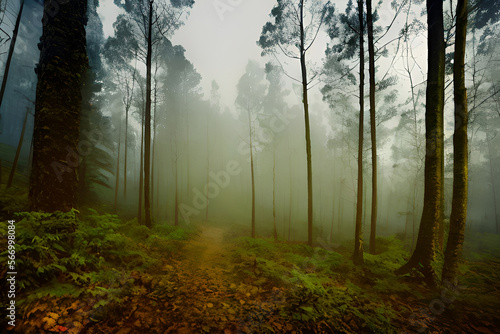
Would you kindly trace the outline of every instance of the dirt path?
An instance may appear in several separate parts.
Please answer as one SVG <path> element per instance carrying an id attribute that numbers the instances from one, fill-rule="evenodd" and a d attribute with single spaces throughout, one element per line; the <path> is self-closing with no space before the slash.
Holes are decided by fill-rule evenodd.
<path id="1" fill-rule="evenodd" d="M 213 269 L 217 267 L 227 265 L 228 263 L 224 248 L 224 229 L 206 224 L 200 225 L 201 233 L 186 245 L 183 250 L 183 255 L 185 259 L 185 264 L 191 266 L 193 270 L 197 269 L 206 270 Z"/>

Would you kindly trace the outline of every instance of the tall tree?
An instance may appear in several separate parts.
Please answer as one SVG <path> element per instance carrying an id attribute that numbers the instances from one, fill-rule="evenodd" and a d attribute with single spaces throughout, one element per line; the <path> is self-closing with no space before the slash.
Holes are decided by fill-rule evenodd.
<path id="1" fill-rule="evenodd" d="M 154 47 L 164 38 L 170 35 L 182 25 L 183 13 L 185 7 L 190 7 L 194 4 L 194 0 L 173 0 L 169 1 L 155 0 L 145 0 L 135 1 L 131 0 L 121 1 L 115 0 L 115 4 L 125 9 L 127 14 L 118 17 L 117 22 L 125 22 L 130 28 L 130 34 L 132 41 L 137 47 L 139 58 L 146 64 L 145 114 L 144 118 L 145 126 L 144 159 L 144 200 L 145 224 L 148 228 L 152 226 L 151 215 L 151 115 L 152 100 L 151 96 L 152 92 L 152 63 Z"/>
<path id="2" fill-rule="evenodd" d="M 33 139 L 33 164 L 30 179 L 30 191 L 29 196 L 32 210 L 51 211 L 68 211 L 76 206 L 77 198 L 78 175 L 77 168 L 79 163 L 78 146 L 80 131 L 80 112 L 82 101 L 81 88 L 88 66 L 85 29 L 87 6 L 87 0 L 74 0 L 59 4 L 59 11 L 53 17 L 49 17 L 44 23 L 40 46 L 40 60 L 36 70 L 38 78 Z M 44 2 L 45 11 L 50 9 L 51 2 Z"/>
<path id="3" fill-rule="evenodd" d="M 363 256 L 362 223 L 363 205 L 362 201 L 363 197 L 363 137 L 364 133 L 363 129 L 364 125 L 364 71 L 365 67 L 364 52 L 364 17 L 363 2 L 362 0 L 358 0 L 358 17 L 359 27 L 357 32 L 359 36 L 359 44 L 360 64 L 359 73 L 360 77 L 359 82 L 359 103 L 360 107 L 359 112 L 359 131 L 358 136 L 359 140 L 358 147 L 358 169 L 357 192 L 356 217 L 355 224 L 355 246 L 353 256 L 353 262 L 356 264 L 360 264 L 364 263 Z"/>
<path id="4" fill-rule="evenodd" d="M 369 87 L 370 109 L 371 145 L 372 161 L 372 195 L 371 214 L 370 253 L 375 255 L 376 249 L 376 238 L 377 216 L 377 211 L 378 207 L 377 202 L 377 147 L 376 124 L 376 118 L 375 81 L 375 59 L 373 21 L 373 17 L 372 0 L 366 0 L 367 10 L 367 22 L 369 65 Z"/>
<path id="5" fill-rule="evenodd" d="M 251 235 L 253 239 L 256 235 L 255 216 L 255 184 L 254 161 L 255 139 L 255 125 L 258 113 L 262 110 L 263 106 L 262 101 L 263 101 L 266 87 L 262 82 L 264 78 L 264 70 L 260 68 L 257 62 L 253 61 L 249 61 L 247 65 L 245 74 L 241 77 L 237 85 L 238 95 L 235 101 L 238 107 L 247 114 L 249 133 L 250 165 L 251 175 L 251 187 L 252 191 L 251 195 L 252 199 L 251 216 Z"/>
<path id="6" fill-rule="evenodd" d="M 271 15 L 274 19 L 274 23 L 268 21 L 264 26 L 258 44 L 263 48 L 263 55 L 270 54 L 275 54 L 279 50 L 285 56 L 292 59 L 299 60 L 300 64 L 301 80 L 295 79 L 294 80 L 301 83 L 302 89 L 302 98 L 304 113 L 307 171 L 308 213 L 308 244 L 312 246 L 313 240 L 313 196 L 312 173 L 312 162 L 311 141 L 309 119 L 309 111 L 308 92 L 311 83 L 315 76 L 309 78 L 306 59 L 307 52 L 313 45 L 324 22 L 329 20 L 333 17 L 334 7 L 329 0 L 326 4 L 313 0 L 277 0 L 277 4 L 272 8 Z"/>
<path id="7" fill-rule="evenodd" d="M 454 98 L 455 130 L 453 138 L 453 190 L 452 207 L 450 221 L 449 235 L 446 248 L 444 255 L 444 262 L 442 274 L 442 280 L 445 281 L 453 282 L 457 275 L 458 263 L 462 250 L 467 214 L 468 174 L 468 136 L 467 132 L 468 120 L 467 92 L 465 86 L 465 56 L 467 29 L 467 0 L 458 0 L 456 11 L 456 25 L 455 48 L 453 68 L 454 92 Z"/>
<path id="8" fill-rule="evenodd" d="M 416 267 L 424 276 L 425 282 L 431 286 L 436 284 L 436 273 L 432 264 L 435 259 L 435 244 L 439 223 L 443 218 L 443 205 L 444 181 L 443 172 L 444 150 L 443 134 L 444 124 L 443 116 L 444 104 L 444 73 L 445 61 L 443 10 L 443 2 L 439 0 L 427 0 L 428 52 L 428 66 L 426 96 L 426 111 L 425 115 L 426 135 L 425 176 L 424 203 L 416 247 L 409 261 L 395 272 L 399 275 L 406 274 Z"/>

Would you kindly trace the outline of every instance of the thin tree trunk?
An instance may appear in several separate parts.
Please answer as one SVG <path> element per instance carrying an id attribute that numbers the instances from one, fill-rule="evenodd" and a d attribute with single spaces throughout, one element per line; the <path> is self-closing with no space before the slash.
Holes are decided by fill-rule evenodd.
<path id="1" fill-rule="evenodd" d="M 11 63 L 13 54 L 15 47 L 16 42 L 21 19 L 24 5 L 24 0 L 21 0 L 19 12 L 16 20 L 10 45 L 4 72 L 2 83 L 0 90 L 0 108 L 3 101 L 3 98 L 5 91 Z"/>
<path id="2" fill-rule="evenodd" d="M 7 189 L 11 187 L 17 166 L 21 150 L 25 132 L 27 121 L 28 116 L 29 112 L 29 108 L 27 108 L 26 111 L 25 117 L 23 123 L 21 134 L 19 140 L 11 170 L 10 171 L 9 176 L 6 187 Z"/>
<path id="3" fill-rule="evenodd" d="M 493 168 L 492 154 L 491 145 L 491 141 L 490 139 L 489 141 L 487 137 L 488 146 L 489 165 L 490 169 L 490 174 L 492 185 L 492 192 L 494 205 L 495 219 L 496 233 L 499 234 L 499 223 L 498 219 L 496 194 L 495 181 L 495 174 Z"/>
<path id="4" fill-rule="evenodd" d="M 120 156 L 121 136 L 121 117 L 120 119 L 119 133 L 118 144 L 117 158 L 116 169 L 116 173 L 115 177 L 116 177 L 115 185 L 114 204 L 114 212 L 116 213 L 117 212 L 118 198 L 119 180 L 120 172 L 119 174 Z"/>
<path id="5" fill-rule="evenodd" d="M 333 239 L 333 231 L 335 219 L 334 218 L 335 212 L 334 208 L 335 204 L 335 196 L 333 191 L 332 208 L 332 216 L 330 232 L 329 241 L 331 243 Z"/>
<path id="6" fill-rule="evenodd" d="M 139 190 L 139 194 L 138 215 L 138 221 L 141 226 L 143 222 L 142 219 L 142 214 L 143 208 L 142 201 L 144 193 L 143 191 L 144 179 L 144 161 L 143 157 L 144 153 L 144 128 L 145 126 L 144 121 L 145 119 L 144 110 L 142 110 L 141 134 L 141 142 L 140 157 Z"/>
<path id="7" fill-rule="evenodd" d="M 128 145 L 128 118 L 129 106 L 127 106 L 126 109 L 125 121 L 125 125 L 124 152 L 124 173 L 123 190 L 124 200 L 126 200 L 127 180 L 127 165 Z"/>
<path id="8" fill-rule="evenodd" d="M 458 262 L 461 256 L 465 230 L 467 213 L 468 173 L 468 136 L 467 132 L 468 118 L 467 93 L 465 86 L 465 56 L 467 25 L 467 0 L 458 0 L 456 13 L 457 15 L 455 45 L 454 64 L 454 92 L 455 114 L 455 132 L 453 137 L 454 147 L 453 188 L 452 209 L 450 219 L 449 235 L 446 249 L 444 255 L 444 262 L 442 274 L 442 280 L 452 282 L 457 276 L 458 266 Z"/>
<path id="9" fill-rule="evenodd" d="M 288 241 L 292 240 L 291 239 L 291 227 L 292 207 L 292 185 L 293 183 L 292 172 L 291 153 L 289 156 L 289 179 L 290 185 L 289 198 L 288 227 Z M 289 137 L 288 139 L 288 144 L 289 142 Z"/>
<path id="10" fill-rule="evenodd" d="M 256 234 L 255 229 L 255 189 L 254 170 L 253 149 L 253 139 L 252 132 L 253 134 L 250 110 L 249 108 L 247 109 L 248 113 L 249 128 L 250 138 L 250 153 L 251 175 L 252 202 L 251 223 L 251 238 L 255 238 Z"/>
<path id="11" fill-rule="evenodd" d="M 206 136 L 206 143 L 207 159 L 206 178 L 206 184 L 210 183 L 209 182 L 210 163 L 209 144 L 209 128 L 210 112 L 207 112 Z M 209 204 L 207 203 L 205 215 L 205 221 L 208 221 L 209 208 Z M 206 197 L 208 200 L 208 188 L 207 186 L 206 193 Z"/>
<path id="12" fill-rule="evenodd" d="M 444 142 L 443 138 L 444 82 L 444 50 L 443 2 L 439 0 L 427 0 L 428 46 L 428 75 L 426 97 L 426 114 L 425 118 L 426 130 L 425 182 L 424 199 L 424 204 L 415 251 L 407 264 L 406 264 L 394 272 L 398 275 L 409 273 L 414 268 L 418 269 L 424 276 L 424 280 L 430 287 L 436 284 L 437 276 L 432 264 L 435 259 L 435 246 L 439 222 L 443 217 L 443 207 L 442 202 L 444 187 L 443 176 Z"/>
<path id="13" fill-rule="evenodd" d="M 33 139 L 33 164 L 30 176 L 30 194 L 31 210 L 51 212 L 58 211 L 66 212 L 77 207 L 78 179 L 78 167 L 79 161 L 78 148 L 80 132 L 80 116 L 82 101 L 81 91 L 88 65 L 85 28 L 87 7 L 87 0 L 73 0 L 59 4 L 59 10 L 55 16 L 47 19 L 43 27 L 43 32 L 40 43 L 40 60 L 36 70 L 38 81 L 37 87 Z M 52 2 L 46 1 L 44 5 L 47 11 Z"/>
<path id="14" fill-rule="evenodd" d="M 276 186 L 275 183 L 276 155 L 276 151 L 275 142 L 273 142 L 274 147 L 273 154 L 273 216 L 274 236 L 274 240 L 277 241 L 278 236 L 277 232 L 276 219 L 276 209 L 275 194 L 275 190 Z"/>
<path id="15" fill-rule="evenodd" d="M 154 188 L 155 180 L 154 182 L 155 164 L 155 153 L 156 143 L 157 111 L 157 76 L 158 64 L 159 63 L 155 62 L 154 86 L 154 90 L 153 113 L 153 120 L 152 143 L 152 148 L 151 171 L 151 213 L 153 217 L 157 217 L 156 211 L 154 208 Z"/>
<path id="16" fill-rule="evenodd" d="M 304 26 L 304 16 L 303 9 L 304 1 L 302 0 L 300 2 L 300 58 L 302 79 L 303 99 L 304 110 L 305 126 L 306 155 L 307 159 L 307 175 L 308 209 L 308 245 L 312 247 L 313 241 L 313 198 L 312 175 L 312 165 L 310 131 L 309 116 L 308 93 L 308 84 L 306 62 L 305 37 Z"/>
<path id="17" fill-rule="evenodd" d="M 175 163 L 175 190 L 174 217 L 174 225 L 177 226 L 179 225 L 179 221 L 178 218 L 179 214 L 178 201 L 178 168 L 177 164 L 178 164 L 177 158 L 176 156 Z"/>
<path id="18" fill-rule="evenodd" d="M 373 25 L 372 4 L 372 0 L 367 0 L 368 45 L 369 53 L 369 80 L 370 88 L 369 86 L 370 94 L 370 116 L 372 156 L 372 195 L 371 218 L 370 249 L 371 254 L 376 254 L 376 238 L 377 216 L 378 203 L 377 202 L 377 151 L 376 132 L 375 107 L 375 57 L 374 46 Z"/>
<path id="19" fill-rule="evenodd" d="M 160 177 L 160 173 L 158 169 L 157 175 L 157 179 L 156 177 L 157 182 L 156 191 L 156 207 L 155 214 L 156 212 L 155 218 L 156 216 L 156 221 L 159 221 L 159 191 Z"/>
<path id="20" fill-rule="evenodd" d="M 145 122 L 145 137 L 144 160 L 144 197 L 145 219 L 145 225 L 150 228 L 152 227 L 151 216 L 150 186 L 151 179 L 150 175 L 151 169 L 151 89 L 151 80 L 152 72 L 151 74 L 152 64 L 152 35 L 153 13 L 153 1 L 149 1 L 149 18 L 148 22 L 147 45 L 146 66 L 147 70 L 146 79 L 146 99 Z"/>
<path id="21" fill-rule="evenodd" d="M 363 195 L 363 139 L 364 117 L 364 40 L 363 27 L 364 23 L 363 12 L 363 0 L 358 0 L 358 13 L 360 30 L 359 31 L 360 61 L 359 101 L 360 106 L 359 125 L 358 161 L 358 172 L 357 197 L 356 214 L 355 237 L 355 247 L 353 255 L 353 263 L 358 265 L 364 263 L 363 254 L 362 225 L 362 219 L 363 209 L 362 205 Z"/>

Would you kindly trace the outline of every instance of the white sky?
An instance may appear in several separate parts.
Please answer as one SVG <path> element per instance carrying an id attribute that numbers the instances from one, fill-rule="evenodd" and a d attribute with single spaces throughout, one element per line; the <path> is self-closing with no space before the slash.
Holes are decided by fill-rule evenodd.
<path id="1" fill-rule="evenodd" d="M 186 50 L 186 58 L 192 62 L 197 70 L 203 77 L 202 85 L 207 99 L 210 93 L 211 81 L 215 79 L 220 87 L 224 102 L 231 107 L 236 97 L 236 85 L 239 78 L 243 75 L 248 59 L 261 60 L 261 50 L 256 43 L 260 35 L 262 27 L 269 18 L 269 13 L 275 2 L 267 0 L 197 0 L 194 5 L 186 22 L 175 34 L 172 39 L 172 43 L 182 45 Z M 112 25 L 119 10 L 113 3 L 113 0 L 101 0 L 99 10 L 100 15 L 103 22 L 105 37 L 113 33 Z"/>
<path id="2" fill-rule="evenodd" d="M 261 58 L 261 49 L 256 43 L 259 38 L 263 25 L 270 20 L 269 14 L 276 1 L 265 0 L 196 0 L 184 25 L 175 34 L 172 38 L 172 43 L 182 45 L 186 50 L 186 56 L 194 65 L 197 70 L 202 76 L 202 85 L 206 98 L 209 98 L 211 84 L 212 80 L 216 80 L 220 86 L 223 103 L 232 109 L 237 92 L 236 87 L 238 81 L 245 71 L 245 67 L 249 59 L 260 61 L 262 65 L 271 58 Z M 113 4 L 113 0 L 101 0 L 99 9 L 106 37 L 113 33 L 112 25 L 120 10 Z M 320 67 L 327 41 L 326 36 L 320 37 L 308 53 L 308 57 L 314 64 Z M 425 67 L 426 52 L 425 35 L 413 41 L 414 52 L 420 64 Z M 385 2 L 378 11 L 382 26 L 389 24 L 394 14 L 389 2 Z M 384 40 L 389 40 L 395 37 L 406 19 L 403 13 L 396 21 L 394 26 Z M 382 58 L 378 64 L 380 73 L 384 73 L 390 65 L 391 56 L 385 62 Z M 321 84 L 311 92 L 313 103 L 321 103 L 321 94 L 317 91 Z M 341 12 L 345 10 L 346 0 L 335 1 L 336 12 Z M 299 69 L 298 64 L 291 64 L 285 68 L 296 75 Z M 399 86 L 408 88 L 401 91 L 403 95 L 409 90 L 409 84 L 400 79 Z M 401 73 L 402 65 L 395 63 L 392 70 Z M 422 82 L 425 78 L 413 78 L 417 82 Z M 380 40 L 379 46 L 385 42 Z M 292 81 L 286 77 L 286 81 Z"/>

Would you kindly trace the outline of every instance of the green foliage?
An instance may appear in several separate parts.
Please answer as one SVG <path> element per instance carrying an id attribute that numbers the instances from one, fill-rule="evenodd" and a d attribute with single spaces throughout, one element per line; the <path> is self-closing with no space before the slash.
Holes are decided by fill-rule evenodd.
<path id="1" fill-rule="evenodd" d="M 403 263 L 408 254 L 403 248 L 401 241 L 392 236 L 388 238 L 377 238 L 381 254 L 375 255 L 365 254 L 365 267 L 354 266 L 351 261 L 341 254 L 322 248 L 313 248 L 303 244 L 277 243 L 264 239 L 241 238 L 236 241 L 241 246 L 233 250 L 235 267 L 241 278 L 263 288 L 281 287 L 285 289 L 284 300 L 277 305 L 280 315 L 293 321 L 303 321 L 337 323 L 346 317 L 354 317 L 356 323 L 367 332 L 395 332 L 392 321 L 399 316 L 392 306 L 393 298 L 400 294 L 406 295 L 412 298 L 419 295 L 391 272 Z"/>
<path id="2" fill-rule="evenodd" d="M 28 207 L 28 193 L 23 189 L 18 188 L 13 186 L 6 190 L 4 185 L 0 189 L 0 220 L 8 220 L 13 219 L 16 212 L 20 212 L 25 211 Z"/>

